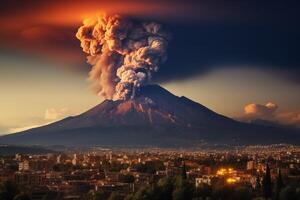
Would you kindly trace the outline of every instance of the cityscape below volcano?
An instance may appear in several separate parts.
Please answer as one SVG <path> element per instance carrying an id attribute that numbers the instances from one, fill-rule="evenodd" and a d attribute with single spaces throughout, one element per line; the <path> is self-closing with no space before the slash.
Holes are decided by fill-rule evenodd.
<path id="1" fill-rule="evenodd" d="M 275 1 L 270 2 L 243 0 L 239 1 L 169 0 L 67 0 L 55 1 L 51 0 L 35 1 L 3 0 L 0 11 L 0 200 L 300 200 L 300 58 L 299 54 L 300 38 L 300 6 L 299 2 Z"/>

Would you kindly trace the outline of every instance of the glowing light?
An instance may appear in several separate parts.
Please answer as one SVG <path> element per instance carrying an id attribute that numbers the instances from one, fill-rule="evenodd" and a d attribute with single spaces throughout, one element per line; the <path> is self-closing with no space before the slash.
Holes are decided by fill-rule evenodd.
<path id="1" fill-rule="evenodd" d="M 234 173 L 234 169 L 232 168 L 220 168 L 216 173 L 217 175 L 222 176 L 223 176 Z"/>
<path id="2" fill-rule="evenodd" d="M 238 181 L 234 178 L 227 178 L 226 181 L 228 184 L 233 184 L 237 182 Z"/>
<path id="3" fill-rule="evenodd" d="M 222 168 L 218 170 L 216 174 L 222 176 L 224 176 L 225 175 L 227 170 L 224 168 Z"/>

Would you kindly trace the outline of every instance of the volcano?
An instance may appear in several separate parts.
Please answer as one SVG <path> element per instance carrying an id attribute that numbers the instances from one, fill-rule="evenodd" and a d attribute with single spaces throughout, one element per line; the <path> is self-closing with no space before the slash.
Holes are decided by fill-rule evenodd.
<path id="1" fill-rule="evenodd" d="M 195 102 L 183 96 L 179 97 L 172 94 L 163 88 L 157 85 L 149 85 L 141 88 L 136 93 L 136 97 L 128 100 L 117 100 L 119 101 L 106 100 L 93 108 L 77 116 L 68 117 L 60 121 L 44 126 L 4 136 L 0 138 L 0 143 L 10 144 L 43 145 L 68 145 L 89 146 L 130 147 L 193 147 L 205 143 L 238 145 L 249 144 L 264 144 L 283 143 L 300 144 L 300 136 L 298 130 L 242 123 L 216 113 L 202 105 Z"/>

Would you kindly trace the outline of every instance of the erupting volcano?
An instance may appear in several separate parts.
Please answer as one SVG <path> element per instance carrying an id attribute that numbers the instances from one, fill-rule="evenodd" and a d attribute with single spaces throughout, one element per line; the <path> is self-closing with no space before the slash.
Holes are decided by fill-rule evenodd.
<path id="1" fill-rule="evenodd" d="M 80 40 L 82 49 L 87 55 L 88 62 L 92 65 L 89 77 L 98 94 L 103 96 L 106 100 L 86 112 L 74 117 L 69 117 L 57 122 L 41 127 L 5 136 L 0 138 L 0 143 L 18 144 L 65 145 L 93 145 L 130 147 L 131 146 L 152 146 L 161 147 L 196 146 L 202 143 L 252 144 L 289 143 L 299 143 L 300 136 L 295 130 L 242 123 L 218 114 L 203 106 L 184 97 L 178 97 L 157 85 L 151 85 L 151 77 L 153 73 L 158 71 L 159 67 L 167 58 L 167 47 L 170 40 L 170 34 L 162 25 L 155 22 L 145 22 L 135 21 L 119 15 L 102 15 L 94 19 L 85 20 L 75 36 Z"/>
<path id="2" fill-rule="evenodd" d="M 88 61 L 92 66 L 90 73 L 90 78 L 98 94 L 107 99 L 123 99 L 134 98 L 136 90 L 142 86 L 146 85 L 150 82 L 152 73 L 158 71 L 160 63 L 166 61 L 166 51 L 170 35 L 160 24 L 153 22 L 137 22 L 125 17 L 118 15 L 101 15 L 94 19 L 87 19 L 77 32 L 76 37 L 80 40 L 83 51 L 88 54 Z"/>
<path id="3" fill-rule="evenodd" d="M 95 145 L 115 147 L 144 147 L 148 146 L 161 147 L 192 147 L 197 146 L 203 143 L 210 143 L 233 144 L 237 145 L 246 144 L 266 144 L 286 142 L 289 143 L 299 143 L 299 137 L 296 132 L 289 130 L 271 127 L 241 123 L 216 113 L 203 106 L 184 97 L 179 97 L 174 95 L 157 85 L 148 85 L 138 89 L 134 98 L 123 100 L 105 100 L 100 104 L 84 113 L 73 117 L 69 117 L 57 122 L 41 127 L 5 136 L 0 139 L 0 143 L 17 144 L 63 145 L 84 145 L 86 146 Z"/>

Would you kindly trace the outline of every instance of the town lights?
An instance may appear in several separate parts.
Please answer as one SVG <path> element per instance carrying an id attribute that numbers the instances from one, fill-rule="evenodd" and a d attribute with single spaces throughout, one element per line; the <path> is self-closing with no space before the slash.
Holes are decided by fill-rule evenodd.
<path id="1" fill-rule="evenodd" d="M 231 184 L 233 184 L 237 182 L 237 180 L 233 178 L 227 178 L 226 181 L 226 183 Z"/>

